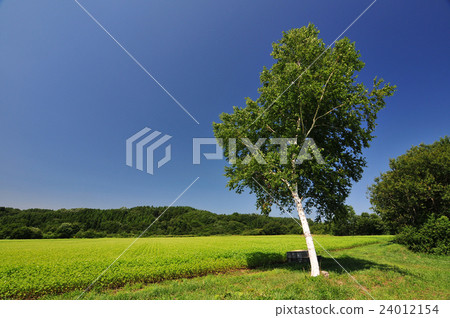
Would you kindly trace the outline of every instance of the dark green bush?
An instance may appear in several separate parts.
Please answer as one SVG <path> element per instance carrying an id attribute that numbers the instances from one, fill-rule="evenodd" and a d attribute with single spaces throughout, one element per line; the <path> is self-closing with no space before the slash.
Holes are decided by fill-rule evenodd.
<path id="1" fill-rule="evenodd" d="M 80 226 L 78 224 L 66 223 L 62 223 L 57 229 L 55 234 L 57 238 L 71 238 L 80 230 Z"/>
<path id="2" fill-rule="evenodd" d="M 276 223 L 269 223 L 263 226 L 261 233 L 265 235 L 277 235 L 286 234 L 287 230 L 286 226 Z"/>
<path id="3" fill-rule="evenodd" d="M 437 218 L 443 215 L 450 219 L 450 137 L 446 136 L 430 145 L 423 144 L 413 147 L 404 154 L 390 161 L 389 165 L 390 169 L 375 179 L 375 184 L 369 187 L 370 200 L 373 206 L 374 211 L 381 216 L 383 221 L 393 234 L 399 233 L 405 226 L 422 227 L 433 213 Z"/>
<path id="4" fill-rule="evenodd" d="M 39 239 L 43 238 L 41 230 L 39 228 L 29 227 L 23 226 L 12 231 L 11 235 L 10 236 L 11 239 Z"/>
<path id="5" fill-rule="evenodd" d="M 446 216 L 442 216 L 437 219 L 433 214 L 422 227 L 417 228 L 410 226 L 406 226 L 396 237 L 396 242 L 407 246 L 411 250 L 415 252 L 420 252 L 441 255 L 448 255 L 450 251 L 450 221 Z"/>

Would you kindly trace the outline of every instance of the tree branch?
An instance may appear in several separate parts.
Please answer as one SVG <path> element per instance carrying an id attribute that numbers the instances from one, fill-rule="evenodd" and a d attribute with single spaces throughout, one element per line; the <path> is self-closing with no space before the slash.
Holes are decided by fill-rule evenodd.
<path id="1" fill-rule="evenodd" d="M 306 137 L 307 137 L 314 127 L 317 120 L 323 116 L 321 116 L 317 117 L 320 108 L 320 104 L 325 94 L 328 84 L 332 77 L 335 72 L 335 69 L 334 69 L 333 70 L 330 74 L 324 85 L 321 96 L 318 101 L 317 106 L 312 122 L 311 126 L 306 135 Z M 336 65 L 337 61 L 336 61 L 333 66 L 333 69 L 335 65 Z"/>

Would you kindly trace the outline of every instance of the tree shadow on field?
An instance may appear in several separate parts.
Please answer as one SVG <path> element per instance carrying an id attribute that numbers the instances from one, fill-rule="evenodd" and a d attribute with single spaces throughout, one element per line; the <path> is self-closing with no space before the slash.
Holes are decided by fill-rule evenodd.
<path id="1" fill-rule="evenodd" d="M 373 269 L 385 272 L 394 272 L 403 275 L 416 276 L 408 271 L 392 265 L 382 264 L 363 259 L 347 256 L 341 256 L 333 258 L 322 256 L 319 262 L 321 270 L 341 274 L 345 273 L 345 269 L 348 272 L 361 271 L 371 269 Z M 274 253 L 268 253 L 256 252 L 247 254 L 246 257 L 248 267 L 251 268 L 260 270 L 285 269 L 293 271 L 310 271 L 310 266 L 309 261 L 301 263 L 295 262 L 287 262 L 285 255 Z"/>
<path id="2" fill-rule="evenodd" d="M 334 258 L 329 257 L 327 258 L 323 257 L 320 265 L 321 269 L 326 271 L 333 272 L 340 274 L 345 273 L 345 270 L 349 272 L 356 271 L 360 271 L 365 270 L 372 269 L 384 272 L 393 272 L 397 273 L 401 275 L 413 275 L 410 271 L 400 268 L 394 265 L 383 264 L 374 262 L 368 260 L 346 256 L 342 256 Z"/>
<path id="3" fill-rule="evenodd" d="M 250 268 L 256 268 L 260 269 L 267 268 L 267 269 L 279 267 L 281 265 L 286 262 L 285 258 L 282 254 L 276 253 L 271 253 L 256 252 L 247 254 L 246 255 L 247 266 Z"/>

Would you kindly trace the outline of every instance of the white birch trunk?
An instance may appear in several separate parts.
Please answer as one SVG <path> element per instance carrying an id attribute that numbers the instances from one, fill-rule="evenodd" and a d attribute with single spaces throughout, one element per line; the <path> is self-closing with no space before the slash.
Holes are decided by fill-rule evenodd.
<path id="1" fill-rule="evenodd" d="M 298 213 L 301 223 L 303 231 L 306 241 L 311 268 L 311 276 L 315 277 L 320 275 L 320 270 L 317 255 L 315 249 L 314 242 L 312 237 L 304 210 L 302 204 L 301 200 L 298 195 L 297 190 L 293 194 L 295 200 Z"/>

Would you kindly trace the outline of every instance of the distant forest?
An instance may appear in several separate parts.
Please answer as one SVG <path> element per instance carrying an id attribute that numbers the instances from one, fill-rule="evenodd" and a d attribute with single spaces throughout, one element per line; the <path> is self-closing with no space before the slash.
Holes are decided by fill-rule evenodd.
<path id="1" fill-rule="evenodd" d="M 81 238 L 120 237 L 134 237 L 140 234 L 163 213 L 166 207 L 143 206 L 139 207 L 101 210 L 85 208 L 50 210 L 46 209 L 31 209 L 23 210 L 6 207 L 0 207 L 0 239 Z M 269 235 L 302 234 L 302 228 L 290 217 L 272 217 L 256 214 L 241 214 L 221 215 L 206 211 L 182 206 L 169 208 L 149 229 L 144 236 L 183 236 L 234 235 Z M 347 219 L 336 222 L 321 222 L 308 219 L 312 234 L 359 235 L 366 235 L 385 234 L 386 230 L 380 218 L 374 214 L 363 213 L 361 216 L 352 214 Z"/>

